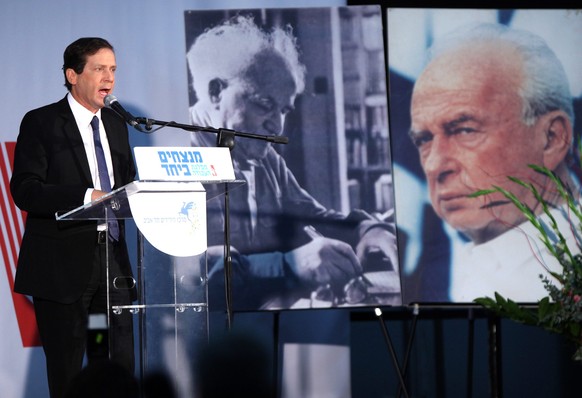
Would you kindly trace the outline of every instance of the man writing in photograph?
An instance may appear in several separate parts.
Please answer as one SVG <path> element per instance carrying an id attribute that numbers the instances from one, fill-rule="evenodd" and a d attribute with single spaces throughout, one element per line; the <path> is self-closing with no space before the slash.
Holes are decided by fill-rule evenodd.
<path id="1" fill-rule="evenodd" d="M 308 307 L 310 303 L 297 300 L 322 287 L 328 287 L 332 297 L 323 298 L 335 304 L 341 304 L 350 286 L 361 277 L 371 253 L 378 254 L 390 265 L 392 285 L 398 288 L 393 292 L 393 299 L 399 300 L 399 288 L 394 225 L 375 219 L 362 211 L 353 211 L 347 215 L 326 208 L 301 187 L 284 160 L 267 141 L 237 138 L 232 154 L 236 177 L 247 181 L 246 185 L 231 192 L 230 204 L 235 303 L 244 303 L 245 308 L 283 308 L 291 306 Z M 268 32 L 261 30 L 249 17 L 237 17 L 200 35 L 188 52 L 188 61 L 197 100 L 191 111 L 192 124 L 265 135 L 282 135 L 286 116 L 293 111 L 295 98 L 304 90 L 306 70 L 300 61 L 295 39 L 288 30 L 278 28 Z M 208 234 L 209 254 L 213 254 L 212 245 L 221 245 L 224 237 L 224 214 L 223 201 L 215 200 L 208 203 L 209 230 Z M 221 279 L 222 260 L 209 261 L 211 286 L 210 299 L 212 305 L 212 285 Z M 193 146 L 216 146 L 216 137 L 197 132 L 192 138 Z M 315 226 L 317 235 L 309 235 L 310 226 Z"/>
<path id="2" fill-rule="evenodd" d="M 573 107 L 567 79 L 562 65 L 542 39 L 527 32 L 512 30 L 500 25 L 480 25 L 453 35 L 433 48 L 431 60 L 415 83 L 412 97 L 410 137 L 418 149 L 422 167 L 426 176 L 432 206 L 439 217 L 469 240 L 469 244 L 454 249 L 450 296 L 453 302 L 468 302 L 477 297 L 492 296 L 496 292 L 519 302 L 536 301 L 547 294 L 539 275 L 549 276 L 548 270 L 559 271 L 559 264 L 546 251 L 520 210 L 499 193 L 475 198 L 468 197 L 478 190 L 499 186 L 513 193 L 538 215 L 543 211 L 539 203 L 527 189 L 510 181 L 507 177 L 512 176 L 535 185 L 544 200 L 551 205 L 571 248 L 576 248 L 576 238 L 555 187 L 550 180 L 527 166 L 533 164 L 552 170 L 575 193 L 578 189 L 566 162 L 573 143 Z"/>

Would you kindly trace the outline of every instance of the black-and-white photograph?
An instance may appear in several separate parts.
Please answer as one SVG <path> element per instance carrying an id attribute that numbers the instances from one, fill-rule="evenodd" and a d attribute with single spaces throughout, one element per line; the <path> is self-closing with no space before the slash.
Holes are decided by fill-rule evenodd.
<path id="1" fill-rule="evenodd" d="M 231 153 L 237 178 L 247 182 L 229 194 L 229 231 L 232 260 L 231 280 L 233 307 L 238 310 L 311 308 L 401 304 L 388 122 L 384 43 L 380 6 L 330 8 L 185 11 L 186 47 L 191 123 L 196 126 L 220 128 L 264 136 L 288 137 L 288 144 L 278 144 L 266 140 L 235 136 Z M 208 247 L 209 307 L 217 309 L 225 306 L 224 249 L 225 201 L 219 198 L 208 202 Z M 193 132 L 192 146 L 222 145 L 213 134 Z"/>

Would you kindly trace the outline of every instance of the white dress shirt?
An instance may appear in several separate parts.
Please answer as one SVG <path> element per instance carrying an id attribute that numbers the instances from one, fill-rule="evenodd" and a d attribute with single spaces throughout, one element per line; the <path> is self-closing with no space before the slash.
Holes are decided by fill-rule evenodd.
<path id="1" fill-rule="evenodd" d="M 525 303 L 534 303 L 548 294 L 539 275 L 547 277 L 557 285 L 558 281 L 549 274 L 548 270 L 561 274 L 562 266 L 549 252 L 539 237 L 539 233 L 531 223 L 526 222 L 485 243 L 477 245 L 470 243 L 456 243 L 453 247 L 453 263 L 451 275 L 451 298 L 453 302 L 462 303 L 472 302 L 475 298 L 487 296 L 493 298 L 495 292 L 516 302 Z M 560 231 L 564 236 L 568 246 L 574 254 L 580 252 L 580 237 L 577 232 L 579 223 L 574 215 L 568 214 L 568 208 L 561 208 L 550 210 L 556 221 Z M 539 219 L 546 223 L 546 230 L 550 232 L 547 215 L 543 215 Z"/>
<path id="2" fill-rule="evenodd" d="M 101 119 L 101 110 L 94 114 L 76 101 L 73 96 L 69 93 L 67 98 L 82 138 L 84 145 L 94 186 L 94 189 L 88 189 L 85 195 L 84 204 L 91 202 L 91 194 L 95 188 L 101 190 L 101 183 L 99 179 L 93 136 L 93 132 L 90 122 L 95 115 L 99 118 L 99 125 L 100 137 L 104 152 L 110 179 L 110 186 L 113 187 L 115 182 L 114 180 L 112 163 L 110 150 L 104 126 Z"/>

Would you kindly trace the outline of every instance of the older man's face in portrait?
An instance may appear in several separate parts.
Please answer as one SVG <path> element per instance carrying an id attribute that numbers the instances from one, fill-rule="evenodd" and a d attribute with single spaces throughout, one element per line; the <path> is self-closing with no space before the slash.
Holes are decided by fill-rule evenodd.
<path id="1" fill-rule="evenodd" d="M 531 206 L 535 206 L 535 200 L 526 190 L 509 181 L 506 176 L 514 176 L 535 184 L 541 177 L 527 166 L 531 164 L 544 165 L 550 168 L 557 166 L 554 160 L 548 162 L 545 152 L 549 139 L 543 117 L 539 119 L 530 127 L 523 122 L 523 104 L 518 92 L 523 77 L 520 56 L 507 45 L 481 43 L 442 54 L 430 63 L 418 80 L 414 89 L 411 107 L 412 124 L 410 134 L 419 152 L 421 164 L 426 175 L 432 205 L 438 215 L 454 228 L 464 233 L 477 243 L 487 241 L 522 221 L 523 216 L 513 205 L 500 196 L 490 195 L 486 197 L 470 198 L 466 196 L 480 189 L 487 189 L 495 185 L 508 189 Z"/>
<path id="2" fill-rule="evenodd" d="M 296 94 L 296 86 L 292 75 L 282 58 L 271 51 L 266 51 L 257 55 L 255 61 L 242 77 L 228 82 L 221 92 L 217 103 L 219 115 L 222 125 L 229 129 L 243 132 L 266 135 L 278 135 L 282 133 L 286 114 L 292 110 Z M 247 158 L 256 159 L 264 157 L 270 144 L 265 141 L 249 139 L 237 139 L 236 146 L 239 155 L 243 153 Z"/>

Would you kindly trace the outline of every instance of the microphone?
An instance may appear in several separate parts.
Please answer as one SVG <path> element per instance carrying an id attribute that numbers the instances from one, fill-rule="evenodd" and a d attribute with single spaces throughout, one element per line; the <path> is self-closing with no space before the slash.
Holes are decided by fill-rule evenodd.
<path id="1" fill-rule="evenodd" d="M 115 111 L 124 118 L 127 123 L 131 126 L 137 128 L 138 122 L 129 112 L 125 110 L 114 95 L 108 94 L 104 99 L 104 104 Z"/>

